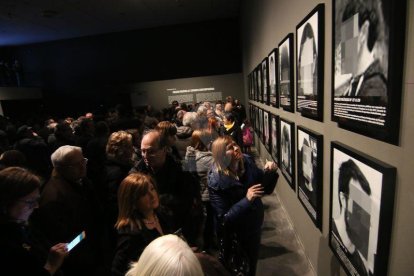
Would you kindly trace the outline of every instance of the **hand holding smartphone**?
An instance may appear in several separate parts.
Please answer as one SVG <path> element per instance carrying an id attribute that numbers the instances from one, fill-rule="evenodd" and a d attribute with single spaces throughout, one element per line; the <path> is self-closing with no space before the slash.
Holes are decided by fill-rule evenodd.
<path id="1" fill-rule="evenodd" d="M 82 231 L 79 235 L 74 238 L 71 242 L 67 244 L 67 250 L 70 251 L 86 237 L 85 231 Z"/>

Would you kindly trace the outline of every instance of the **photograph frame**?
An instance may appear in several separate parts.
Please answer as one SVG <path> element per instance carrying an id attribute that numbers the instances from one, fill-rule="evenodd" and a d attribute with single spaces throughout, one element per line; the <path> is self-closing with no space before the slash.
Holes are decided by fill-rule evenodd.
<path id="1" fill-rule="evenodd" d="M 295 175 L 295 154 L 296 150 L 295 143 L 295 123 L 284 118 L 280 118 L 279 130 L 280 144 L 280 150 L 279 148 L 280 156 L 280 169 L 283 175 L 290 186 L 296 192 Z"/>
<path id="2" fill-rule="evenodd" d="M 271 134 L 270 137 L 271 146 L 270 147 L 271 151 L 270 152 L 273 159 L 277 164 L 280 164 L 280 137 L 279 133 L 280 127 L 280 116 L 272 113 L 270 113 L 270 124 L 269 129 Z"/>
<path id="3" fill-rule="evenodd" d="M 294 37 L 293 33 L 290 33 L 279 43 L 278 48 L 278 79 L 279 103 L 281 108 L 286 111 L 294 113 L 294 101 L 295 97 L 294 86 L 294 51 L 293 47 Z"/>
<path id="4" fill-rule="evenodd" d="M 265 146 L 265 147 L 270 154 L 271 150 L 271 143 L 270 138 L 271 140 L 270 123 L 270 112 L 265 110 L 263 111 L 264 115 L 264 119 L 263 121 L 264 125 L 263 142 Z"/>
<path id="5" fill-rule="evenodd" d="M 323 139 L 323 135 L 302 126 L 297 126 L 297 141 L 296 145 L 297 153 L 297 196 L 302 205 L 317 228 L 322 232 L 323 208 Z"/>
<path id="6" fill-rule="evenodd" d="M 356 25 L 359 21 L 358 11 L 352 16 L 342 22 L 342 18 L 347 18 L 343 11 L 348 11 L 349 0 L 334 0 L 332 7 L 333 20 L 332 25 L 332 75 L 331 120 L 337 122 L 339 127 L 347 130 L 395 145 L 399 145 L 400 133 L 401 101 L 403 85 L 404 55 L 402 55 L 405 46 L 406 14 L 407 1 L 375 0 L 367 12 L 376 14 L 375 20 L 371 25 L 371 20 L 365 19 L 360 28 Z M 370 28 L 365 28 L 366 24 L 378 27 L 372 33 L 372 38 L 367 46 L 356 48 L 360 38 L 368 37 Z M 358 33 L 343 30 L 353 30 L 358 29 Z M 342 38 L 341 33 L 347 36 Z"/>
<path id="7" fill-rule="evenodd" d="M 296 27 L 296 109 L 302 116 L 319 121 L 323 121 L 324 99 L 324 46 L 325 42 L 324 38 L 325 18 L 325 4 L 318 4 Z"/>
<path id="8" fill-rule="evenodd" d="M 378 276 L 387 275 L 388 261 L 392 228 L 397 168 L 394 167 L 368 155 L 334 140 L 331 144 L 331 161 L 329 235 L 329 246 L 347 274 L 348 275 L 369 275 Z M 345 239 L 346 243 L 341 240 Z"/>
<path id="9" fill-rule="evenodd" d="M 262 72 L 263 98 L 263 103 L 267 105 L 269 105 L 269 73 L 268 66 L 269 66 L 267 57 L 265 57 L 261 63 L 262 68 Z"/>
<path id="10" fill-rule="evenodd" d="M 269 73 L 268 71 L 269 81 L 269 105 L 274 107 L 279 108 L 279 102 L 278 81 L 278 48 L 275 48 L 269 53 L 268 58 L 268 65 Z M 273 79 L 273 84 L 272 82 Z"/>
<path id="11" fill-rule="evenodd" d="M 262 65 L 263 64 L 259 63 L 256 68 L 257 74 L 257 80 L 258 98 L 258 102 L 263 103 L 263 84 L 262 69 Z"/>

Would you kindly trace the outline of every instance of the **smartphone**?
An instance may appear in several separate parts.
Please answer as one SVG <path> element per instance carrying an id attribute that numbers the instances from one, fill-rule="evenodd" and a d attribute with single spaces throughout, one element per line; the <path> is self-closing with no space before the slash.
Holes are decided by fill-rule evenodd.
<path id="1" fill-rule="evenodd" d="M 67 250 L 70 251 L 80 242 L 84 239 L 85 239 L 86 236 L 85 231 L 82 231 L 79 235 L 74 238 L 71 242 L 67 244 Z"/>

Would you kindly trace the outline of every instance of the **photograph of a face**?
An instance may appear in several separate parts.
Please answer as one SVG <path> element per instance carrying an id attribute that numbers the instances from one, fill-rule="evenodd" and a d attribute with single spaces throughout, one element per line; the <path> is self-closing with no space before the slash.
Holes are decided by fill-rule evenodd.
<path id="1" fill-rule="evenodd" d="M 272 114 L 270 114 L 270 122 L 271 144 L 270 148 L 271 150 L 271 154 L 274 161 L 275 161 L 278 165 L 280 161 L 279 150 L 279 124 L 279 116 Z"/>
<path id="2" fill-rule="evenodd" d="M 405 27 L 406 1 L 378 0 L 334 0 L 333 5 L 333 71 L 332 120 L 337 121 L 340 127 L 394 144 L 398 144 L 401 101 L 403 58 L 400 53 L 404 52 L 405 36 Z"/>
<path id="3" fill-rule="evenodd" d="M 268 59 L 268 65 L 269 85 L 269 103 L 270 105 L 275 107 L 279 107 L 279 99 L 277 91 L 277 73 L 276 75 L 277 69 L 277 60 L 278 56 L 277 51 L 278 49 L 276 48 L 269 54 Z"/>
<path id="4" fill-rule="evenodd" d="M 324 39 L 324 4 L 319 4 L 297 27 L 296 32 L 297 42 L 296 40 L 297 62 L 296 60 L 297 68 L 297 111 L 301 113 L 304 116 L 321 121 L 323 116 L 323 68 Z"/>
<path id="5" fill-rule="evenodd" d="M 269 87 L 268 82 L 269 84 L 268 73 L 268 61 L 267 56 L 262 62 L 262 74 L 263 92 L 263 103 L 264 103 L 268 105 L 269 103 Z"/>
<path id="6" fill-rule="evenodd" d="M 259 119 L 259 132 L 261 141 L 263 142 L 264 131 L 263 127 L 264 123 L 262 122 L 264 122 L 263 109 L 259 108 L 258 107 Z"/>
<path id="7" fill-rule="evenodd" d="M 295 190 L 295 178 L 294 174 L 295 170 L 294 166 L 295 162 L 294 141 L 294 123 L 282 118 L 280 120 L 280 143 L 281 161 L 280 168 L 282 173 L 293 190 Z"/>
<path id="8" fill-rule="evenodd" d="M 285 110 L 292 112 L 294 112 L 293 107 L 294 102 L 293 79 L 293 33 L 288 34 L 278 46 L 279 52 L 278 80 L 279 90 L 280 106 Z"/>
<path id="9" fill-rule="evenodd" d="M 330 236 L 329 240 L 331 248 L 349 275 L 386 275 L 386 269 L 390 236 L 396 169 L 390 166 L 351 149 L 340 143 L 333 142 L 331 146 L 331 204 L 330 227 Z"/>
<path id="10" fill-rule="evenodd" d="M 322 181 L 323 157 L 323 136 L 303 127 L 298 126 L 297 131 L 297 162 L 298 184 L 298 198 L 310 216 L 315 225 L 320 229 L 322 225 L 322 189 L 323 185 Z"/>

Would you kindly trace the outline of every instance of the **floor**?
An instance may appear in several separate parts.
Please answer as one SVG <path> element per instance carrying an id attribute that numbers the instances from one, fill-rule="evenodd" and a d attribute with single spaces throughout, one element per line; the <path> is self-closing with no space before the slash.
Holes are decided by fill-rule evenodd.
<path id="1" fill-rule="evenodd" d="M 293 227 L 286 211 L 280 201 L 275 191 L 272 195 L 264 196 L 262 200 L 265 206 L 265 217 L 262 232 L 261 246 L 259 255 L 259 259 L 256 272 L 256 276 L 266 276 L 270 275 L 285 276 L 314 276 L 316 275 L 310 265 L 309 261 L 304 253 L 303 248 L 294 231 Z M 257 165 L 262 166 L 260 159 L 256 158 Z"/>

